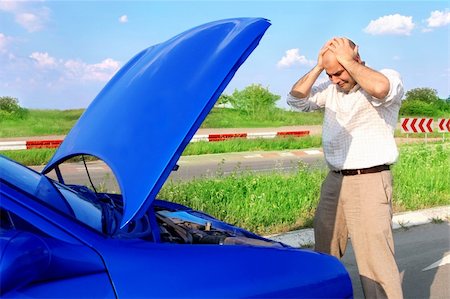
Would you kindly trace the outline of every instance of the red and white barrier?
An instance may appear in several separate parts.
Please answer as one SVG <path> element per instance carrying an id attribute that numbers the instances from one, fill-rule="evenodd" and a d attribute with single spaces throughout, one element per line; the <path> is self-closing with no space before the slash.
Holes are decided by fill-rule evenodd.
<path id="1" fill-rule="evenodd" d="M 432 126 L 433 122 L 433 118 L 402 118 L 401 121 L 402 132 L 407 133 L 426 133 L 433 132 Z"/>
<path id="2" fill-rule="evenodd" d="M 42 148 L 57 148 L 62 142 L 62 140 L 33 140 L 29 141 L 8 141 L 0 142 L 0 150 L 21 150 L 25 149 Z"/>
<path id="3" fill-rule="evenodd" d="M 438 122 L 438 131 L 443 133 L 446 132 L 450 132 L 450 119 L 439 119 Z"/>
<path id="4" fill-rule="evenodd" d="M 259 138 L 268 139 L 278 137 L 286 137 L 290 136 L 297 137 L 302 137 L 310 135 L 310 131 L 282 131 L 278 132 L 267 132 L 245 133 L 223 133 L 213 134 L 195 135 L 190 142 L 206 141 L 210 142 L 221 141 L 238 138 L 245 139 L 255 139 Z"/>
<path id="5" fill-rule="evenodd" d="M 0 142 L 0 150 L 22 150 L 27 149 L 26 145 L 26 141 L 3 141 L 5 142 Z"/>
<path id="6" fill-rule="evenodd" d="M 205 141 L 210 142 L 222 141 L 236 138 L 247 139 L 265 138 L 266 139 L 278 137 L 285 137 L 290 136 L 299 137 L 308 136 L 311 131 L 283 131 L 279 132 L 271 132 L 249 133 L 228 133 L 214 134 L 194 135 L 191 142 Z M 37 148 L 57 148 L 61 144 L 63 140 L 33 140 L 31 141 L 8 141 L 0 142 L 0 150 L 19 150 Z"/>

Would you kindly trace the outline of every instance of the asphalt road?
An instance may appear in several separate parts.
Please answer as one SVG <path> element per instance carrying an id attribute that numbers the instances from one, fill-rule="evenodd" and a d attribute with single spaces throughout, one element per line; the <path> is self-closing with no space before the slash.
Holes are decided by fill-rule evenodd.
<path id="1" fill-rule="evenodd" d="M 425 298 L 438 299 L 450 298 L 450 223 L 445 222 L 441 223 L 432 223 L 405 229 L 394 230 L 394 238 L 396 253 L 396 259 L 403 281 L 403 290 L 405 299 L 421 299 Z M 355 298 L 364 298 L 352 249 L 350 245 L 343 259 L 344 263 L 351 276 L 354 289 L 354 294 Z"/>
<path id="2" fill-rule="evenodd" d="M 293 172 L 297 170 L 300 163 L 305 163 L 308 167 L 315 168 L 322 168 L 326 167 L 321 150 L 313 149 L 311 150 L 300 150 L 276 152 L 252 152 L 221 154 L 216 154 L 196 156 L 184 156 L 178 161 L 179 169 L 171 174 L 168 179 L 174 181 L 184 181 L 204 177 L 212 177 L 220 175 L 228 175 L 247 171 L 258 172 Z M 109 167 L 103 161 L 96 161 L 92 162 L 87 162 L 89 173 L 95 186 L 99 186 L 104 191 L 119 192 L 117 183 Z M 79 184 L 89 184 L 85 168 L 82 162 L 77 163 L 65 163 L 60 166 L 62 173 L 66 183 Z M 33 169 L 40 171 L 43 166 L 37 166 Z M 56 178 L 55 174 L 50 173 L 50 177 Z"/>

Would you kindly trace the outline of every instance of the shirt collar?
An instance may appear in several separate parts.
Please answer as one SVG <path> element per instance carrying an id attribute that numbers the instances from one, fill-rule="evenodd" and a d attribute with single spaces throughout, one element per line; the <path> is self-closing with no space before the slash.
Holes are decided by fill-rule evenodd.
<path id="1" fill-rule="evenodd" d="M 359 90 L 360 89 L 360 85 L 358 84 L 357 84 L 349 91 L 349 95 L 351 93 L 353 93 Z"/>
<path id="2" fill-rule="evenodd" d="M 337 84 L 330 83 L 334 85 L 335 85 L 338 92 L 345 94 L 351 94 L 356 92 L 360 89 L 360 85 L 358 84 L 357 84 L 348 92 L 343 91 Z"/>

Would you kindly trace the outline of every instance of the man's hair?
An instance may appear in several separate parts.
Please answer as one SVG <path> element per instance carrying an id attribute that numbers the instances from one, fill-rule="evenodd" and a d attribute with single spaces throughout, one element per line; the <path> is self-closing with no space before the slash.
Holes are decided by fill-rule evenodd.
<path id="1" fill-rule="evenodd" d="M 350 39 L 348 39 L 351 47 L 353 50 L 356 46 L 356 44 Z"/>
<path id="2" fill-rule="evenodd" d="M 351 48 L 354 49 L 356 48 L 356 44 L 350 39 L 347 38 L 349 42 Z M 361 60 L 362 62 L 362 60 L 359 53 L 359 49 L 358 48 L 357 57 Z"/>

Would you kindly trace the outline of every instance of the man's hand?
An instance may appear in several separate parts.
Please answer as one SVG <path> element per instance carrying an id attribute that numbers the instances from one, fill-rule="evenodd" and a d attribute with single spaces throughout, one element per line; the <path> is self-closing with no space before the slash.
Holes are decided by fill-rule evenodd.
<path id="1" fill-rule="evenodd" d="M 321 49 L 319 52 L 317 63 L 312 69 L 295 83 L 292 88 L 290 94 L 295 97 L 300 98 L 306 98 L 310 93 L 313 85 L 324 69 L 323 62 L 323 54 L 327 51 L 331 41 L 328 41 Z"/>
<path id="2" fill-rule="evenodd" d="M 317 63 L 317 66 L 318 68 L 323 70 L 324 69 L 323 62 L 323 56 L 325 52 L 329 50 L 329 46 L 331 45 L 332 40 L 328 41 L 324 45 L 319 52 Z"/>
<path id="3" fill-rule="evenodd" d="M 353 48 L 351 47 L 350 42 L 347 38 L 333 38 L 333 39 L 329 41 L 329 46 L 326 48 L 329 50 L 333 53 L 340 64 L 345 66 L 346 65 L 353 62 L 354 61 L 361 62 L 359 61 L 360 59 L 358 53 L 358 45 Z"/>
<path id="4" fill-rule="evenodd" d="M 381 73 L 373 70 L 365 65 L 362 61 L 358 53 L 358 47 L 355 45 L 347 38 L 333 38 L 330 42 L 328 49 L 330 51 L 334 54 L 337 60 L 350 75 L 361 87 L 364 90 L 373 97 L 379 100 L 383 100 L 389 93 L 390 89 L 390 83 L 387 77 Z"/>

